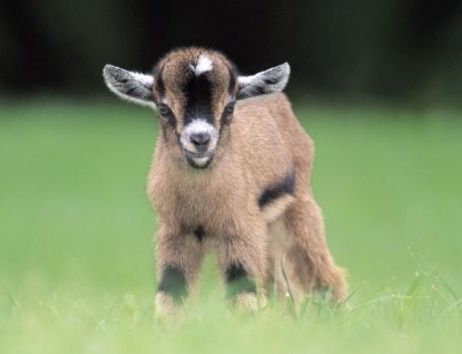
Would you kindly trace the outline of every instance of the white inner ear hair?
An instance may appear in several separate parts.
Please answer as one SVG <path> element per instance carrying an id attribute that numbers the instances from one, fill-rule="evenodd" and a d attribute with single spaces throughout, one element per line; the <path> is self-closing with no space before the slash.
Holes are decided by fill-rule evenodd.
<path id="1" fill-rule="evenodd" d="M 255 94 L 270 93 L 282 91 L 285 87 L 288 81 L 290 74 L 290 67 L 288 63 L 284 63 L 284 64 L 277 66 L 251 76 L 238 76 L 238 82 L 241 89 L 240 94 L 241 97 L 247 97 L 252 96 Z"/>
<path id="2" fill-rule="evenodd" d="M 201 54 L 198 59 L 198 60 L 195 67 L 191 64 L 189 65 L 191 69 L 195 74 L 197 76 L 199 76 L 208 71 L 211 71 L 213 68 L 213 64 L 211 59 L 206 56 L 202 54 Z"/>
<path id="3" fill-rule="evenodd" d="M 154 76 L 136 72 L 132 72 L 110 65 L 106 65 L 103 70 L 104 79 L 107 86 L 111 91 L 121 98 L 141 105 L 148 106 L 155 110 L 156 106 L 152 98 L 152 88 L 154 81 Z"/>
<path id="4" fill-rule="evenodd" d="M 154 77 L 151 75 L 149 75 L 137 72 L 130 72 L 131 75 L 137 80 L 143 83 L 143 85 L 151 87 L 153 85 L 154 81 Z"/>

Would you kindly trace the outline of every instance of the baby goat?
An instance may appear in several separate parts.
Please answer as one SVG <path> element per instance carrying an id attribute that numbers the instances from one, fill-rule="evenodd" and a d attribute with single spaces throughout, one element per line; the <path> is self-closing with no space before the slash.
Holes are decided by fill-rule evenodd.
<path id="1" fill-rule="evenodd" d="M 275 282 L 279 294 L 291 293 L 298 300 L 313 290 L 330 291 L 333 299 L 338 301 L 345 297 L 346 287 L 343 270 L 336 266 L 326 243 L 323 217 L 311 191 L 310 178 L 314 155 L 313 142 L 298 122 L 285 95 L 281 93 L 288 81 L 291 67 L 286 63 L 250 76 L 240 76 L 231 62 L 219 52 L 193 47 L 170 52 L 155 67 L 151 75 L 131 72 L 107 64 L 103 72 L 105 81 L 109 89 L 124 99 L 155 108 L 159 114 L 161 130 L 148 180 L 147 192 L 158 214 L 160 226 L 157 235 L 158 286 L 155 305 L 160 313 L 169 313 L 179 305 L 194 287 L 204 254 L 209 248 L 217 251 L 218 261 L 227 289 L 227 296 L 235 303 L 253 308 L 257 307 L 257 288 L 263 299 Z"/>

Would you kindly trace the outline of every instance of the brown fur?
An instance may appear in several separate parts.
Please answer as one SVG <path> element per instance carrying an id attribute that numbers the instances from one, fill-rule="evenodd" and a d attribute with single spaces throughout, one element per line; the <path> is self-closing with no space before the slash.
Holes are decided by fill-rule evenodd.
<path id="1" fill-rule="evenodd" d="M 157 258 L 159 278 L 169 272 L 186 283 L 189 290 L 193 289 L 205 252 L 211 249 L 216 251 L 219 265 L 224 277 L 234 268 L 235 275 L 246 275 L 256 282 L 263 298 L 275 281 L 280 294 L 292 293 L 298 301 L 315 290 L 323 291 L 330 288 L 334 301 L 342 300 L 346 294 L 345 272 L 335 265 L 327 245 L 322 214 L 312 194 L 310 180 L 314 156 L 314 145 L 297 120 L 285 95 L 279 93 L 238 100 L 231 121 L 224 122 L 224 108 L 236 99 L 240 85 L 234 66 L 220 53 L 200 48 L 186 48 L 169 53 L 155 66 L 152 93 L 154 103 L 167 105 L 173 114 L 160 119 L 162 130 L 158 139 L 148 182 L 147 192 L 158 214 L 160 226 L 157 235 Z M 208 114 L 213 116 L 210 123 L 219 131 L 219 141 L 209 167 L 201 169 L 190 168 L 179 140 L 180 135 L 184 131 L 188 98 L 187 84 L 197 79 L 192 69 L 202 55 L 206 55 L 213 63 L 213 69 L 204 74 L 210 85 Z M 137 83 L 132 75 L 118 68 L 110 66 L 105 69 L 105 79 L 111 90 L 125 97 L 133 92 L 141 92 L 144 99 L 149 79 L 142 84 Z M 268 189 L 287 178 L 294 176 L 295 188 L 268 198 L 262 203 L 260 199 Z M 156 300 L 159 311 L 171 311 L 175 303 L 169 293 L 160 289 Z M 257 300 L 251 291 L 236 295 L 236 301 L 255 308 Z M 278 70 L 274 70 L 275 76 L 265 76 L 260 85 L 274 84 L 278 77 Z M 252 86 L 245 95 L 254 94 Z"/>
<path id="2" fill-rule="evenodd" d="M 224 270 L 229 263 L 240 261 L 262 288 L 268 288 L 273 276 L 275 258 L 284 261 L 285 271 L 289 276 L 293 294 L 306 294 L 315 289 L 332 289 L 334 298 L 339 301 L 345 297 L 346 289 L 343 270 L 335 265 L 326 243 L 322 214 L 313 197 L 309 184 L 314 155 L 313 142 L 305 133 L 296 119 L 284 94 L 275 94 L 245 100 L 238 102 L 230 129 L 230 139 L 224 155 L 209 171 L 186 171 L 171 162 L 167 148 L 162 138 L 158 142 L 152 168 L 149 176 L 148 193 L 158 213 L 161 226 L 157 238 L 158 268 L 160 273 L 165 264 L 176 264 L 183 269 L 191 286 L 196 278 L 205 249 L 209 246 L 217 249 L 220 267 Z M 260 210 L 256 202 L 257 198 L 268 185 L 282 178 L 290 169 L 295 169 L 296 187 L 294 196 L 269 221 L 265 215 L 265 210 Z M 271 235 L 278 220 L 283 221 L 286 240 L 280 248 L 271 252 Z M 206 236 L 205 242 L 198 242 L 192 232 L 197 226 L 202 224 Z M 286 285 L 279 276 L 278 285 L 280 292 L 286 292 Z"/>

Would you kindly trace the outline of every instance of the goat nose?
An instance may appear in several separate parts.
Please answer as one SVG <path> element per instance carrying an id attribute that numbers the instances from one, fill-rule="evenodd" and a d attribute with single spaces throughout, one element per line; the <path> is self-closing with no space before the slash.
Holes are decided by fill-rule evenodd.
<path id="1" fill-rule="evenodd" d="M 197 147 L 200 146 L 204 146 L 208 144 L 211 138 L 211 136 L 209 133 L 205 132 L 201 132 L 199 133 L 195 133 L 191 134 L 190 139 L 193 144 Z"/>

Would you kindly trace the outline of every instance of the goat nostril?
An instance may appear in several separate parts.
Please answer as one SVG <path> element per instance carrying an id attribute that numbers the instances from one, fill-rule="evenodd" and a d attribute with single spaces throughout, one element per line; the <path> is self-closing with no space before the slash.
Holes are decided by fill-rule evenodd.
<path id="1" fill-rule="evenodd" d="M 193 144 L 197 146 L 203 145 L 207 145 L 209 142 L 211 138 L 211 135 L 208 133 L 195 133 L 190 136 L 190 139 Z"/>

